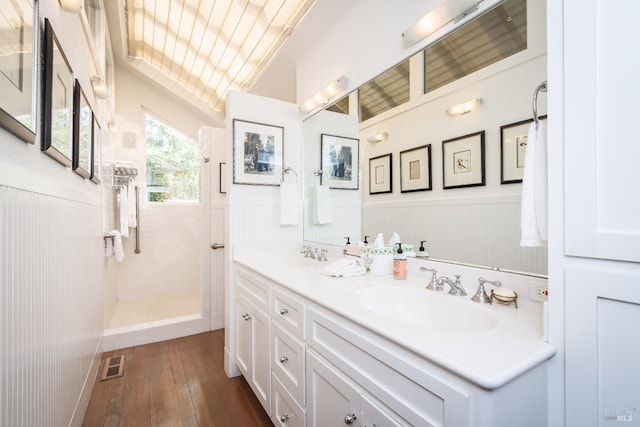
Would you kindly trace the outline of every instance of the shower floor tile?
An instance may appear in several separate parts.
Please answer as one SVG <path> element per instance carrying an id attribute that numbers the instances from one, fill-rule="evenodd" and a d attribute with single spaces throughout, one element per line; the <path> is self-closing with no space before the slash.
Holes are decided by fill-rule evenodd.
<path id="1" fill-rule="evenodd" d="M 200 295 L 200 291 L 192 291 L 183 293 L 158 296 L 129 300 L 119 300 L 116 304 L 113 316 L 111 321 L 110 328 L 117 328 L 142 323 L 168 319 L 188 315 L 199 314 L 201 310 Z"/>

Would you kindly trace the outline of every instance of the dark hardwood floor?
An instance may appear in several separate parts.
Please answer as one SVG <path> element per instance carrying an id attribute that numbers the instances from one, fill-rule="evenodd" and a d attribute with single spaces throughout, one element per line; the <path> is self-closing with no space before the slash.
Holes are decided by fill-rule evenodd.
<path id="1" fill-rule="evenodd" d="M 243 377 L 228 379 L 223 368 L 224 331 L 220 330 L 182 338 L 104 353 L 103 362 L 108 357 L 120 354 L 126 355 L 124 376 L 101 382 L 97 377 L 82 426 L 191 426 L 214 427 L 239 426 L 273 426 L 270 420 Z M 101 366 L 98 377 L 102 371 Z"/>

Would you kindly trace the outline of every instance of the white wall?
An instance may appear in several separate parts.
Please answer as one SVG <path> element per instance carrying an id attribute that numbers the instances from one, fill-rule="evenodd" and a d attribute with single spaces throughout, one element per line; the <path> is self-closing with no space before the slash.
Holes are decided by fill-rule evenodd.
<path id="1" fill-rule="evenodd" d="M 0 424 L 8 426 L 27 425 L 45 425 L 56 426 L 81 425 L 99 362 L 103 321 L 103 274 L 110 264 L 104 257 L 101 185 L 96 185 L 80 177 L 41 152 L 39 134 L 35 145 L 27 145 L 0 128 L 0 313 L 0 335 L 2 339 L 0 350 L 2 384 L 0 388 Z M 61 11 L 58 1 L 39 2 L 42 20 L 48 16 L 70 64 L 103 128 L 109 119 L 104 102 L 96 99 L 90 91 L 90 76 L 96 73 L 79 15 Z M 105 132 L 102 139 L 108 146 L 110 136 Z"/>
<path id="2" fill-rule="evenodd" d="M 230 92 L 227 97 L 227 181 L 229 185 L 226 201 L 226 211 L 225 262 L 226 266 L 225 291 L 225 372 L 230 376 L 236 376 L 240 374 L 235 365 L 235 328 L 232 320 L 235 315 L 234 305 L 235 297 L 235 272 L 233 268 L 233 252 L 235 247 L 247 245 L 257 247 L 265 243 L 279 243 L 283 245 L 293 245 L 301 242 L 303 237 L 302 214 L 302 180 L 298 178 L 299 212 L 299 221 L 297 225 L 280 226 L 278 215 L 278 186 L 233 184 L 233 161 L 234 143 L 233 120 L 237 119 L 284 127 L 284 165 L 292 167 L 301 176 L 301 156 L 302 122 L 300 118 L 297 105 L 249 94 L 237 92 Z M 242 139 L 238 142 L 242 148 Z"/>

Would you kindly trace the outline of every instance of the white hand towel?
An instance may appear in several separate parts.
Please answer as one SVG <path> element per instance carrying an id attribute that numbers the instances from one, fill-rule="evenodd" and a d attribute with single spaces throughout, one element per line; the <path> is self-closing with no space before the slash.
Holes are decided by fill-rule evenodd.
<path id="1" fill-rule="evenodd" d="M 129 187 L 128 194 L 129 198 L 128 203 L 129 208 L 128 219 L 128 224 L 131 229 L 137 227 L 136 206 L 136 197 L 135 182 L 132 177 L 129 182 Z"/>
<path id="2" fill-rule="evenodd" d="M 283 182 L 280 184 L 279 195 L 279 217 L 280 225 L 294 225 L 298 224 L 298 210 L 297 187 L 297 183 L 293 182 Z"/>
<path id="3" fill-rule="evenodd" d="M 323 224 L 328 224 L 332 222 L 331 214 L 330 193 L 328 185 L 321 185 L 317 183 L 314 183 L 314 224 L 322 225 Z"/>
<path id="4" fill-rule="evenodd" d="M 129 237 L 129 198 L 127 188 L 128 187 L 124 185 L 120 187 L 120 208 L 119 212 L 120 226 L 120 233 L 121 237 Z"/>
<path id="5" fill-rule="evenodd" d="M 546 123 L 542 120 L 536 125 L 535 121 L 530 127 L 527 140 L 523 178 L 521 210 L 521 240 L 520 245 L 524 247 L 541 246 L 546 246 L 548 238 L 547 213 L 547 146 Z"/>
<path id="6" fill-rule="evenodd" d="M 122 241 L 121 234 L 118 230 L 113 230 L 109 233 L 114 236 L 113 239 L 113 250 L 116 260 L 119 262 L 123 261 L 124 257 L 124 253 Z"/>
<path id="7" fill-rule="evenodd" d="M 105 256 L 108 258 L 114 256 L 114 243 L 113 238 L 109 238 L 105 237 Z"/>

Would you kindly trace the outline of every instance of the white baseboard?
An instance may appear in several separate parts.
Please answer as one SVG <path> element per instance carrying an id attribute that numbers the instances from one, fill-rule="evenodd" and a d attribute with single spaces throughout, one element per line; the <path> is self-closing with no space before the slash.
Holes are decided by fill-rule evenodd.
<path id="1" fill-rule="evenodd" d="M 103 351 L 102 335 L 98 340 L 91 363 L 75 408 L 71 419 L 69 423 L 69 427 L 81 427 L 84 420 L 85 415 L 90 399 L 101 362 Z"/>

